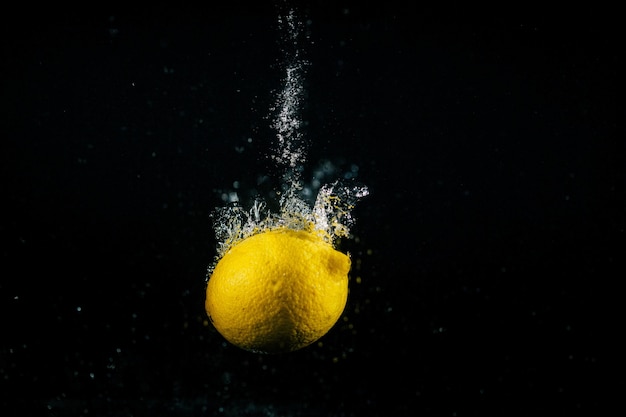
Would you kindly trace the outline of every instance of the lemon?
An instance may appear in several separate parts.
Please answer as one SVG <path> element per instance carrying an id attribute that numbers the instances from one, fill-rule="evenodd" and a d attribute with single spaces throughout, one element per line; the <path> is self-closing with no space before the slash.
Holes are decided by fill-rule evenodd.
<path id="1" fill-rule="evenodd" d="M 313 233 L 284 228 L 260 233 L 247 238 L 238 243 L 225 253 L 215 267 L 207 285 L 205 306 L 208 315 L 216 329 L 227 340 L 238 347 L 254 352 L 273 353 L 297 350 L 315 342 L 329 331 L 340 317 L 345 307 L 348 294 L 348 273 L 351 265 L 350 258 Z"/>

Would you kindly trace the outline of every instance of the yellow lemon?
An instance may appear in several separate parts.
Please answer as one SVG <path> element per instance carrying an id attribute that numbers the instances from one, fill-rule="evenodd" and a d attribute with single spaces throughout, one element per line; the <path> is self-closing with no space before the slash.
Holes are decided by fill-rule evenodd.
<path id="1" fill-rule="evenodd" d="M 311 232 L 286 229 L 278 229 L 254 235 L 236 244 L 218 262 L 208 282 L 206 293 L 206 310 L 214 326 L 224 338 L 233 344 L 249 351 L 268 353 L 292 351 L 302 348 L 316 341 L 330 330 L 342 314 L 346 304 L 348 293 L 348 273 L 350 269 L 351 259 Z"/>

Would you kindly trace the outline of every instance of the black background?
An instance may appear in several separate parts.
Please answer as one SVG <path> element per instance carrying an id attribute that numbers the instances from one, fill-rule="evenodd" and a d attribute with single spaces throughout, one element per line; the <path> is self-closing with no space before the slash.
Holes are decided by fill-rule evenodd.
<path id="1" fill-rule="evenodd" d="M 332 162 L 337 178 L 358 165 L 358 178 L 372 193 L 355 208 L 354 238 L 339 243 L 353 258 L 350 298 L 343 319 L 317 344 L 294 353 L 270 356 L 252 354 L 227 344 L 207 322 L 203 306 L 206 268 L 214 260 L 216 243 L 209 215 L 236 180 L 243 200 L 256 193 L 258 176 L 277 177 L 269 156 L 273 141 L 270 109 L 281 86 L 283 49 L 276 8 L 234 2 L 220 8 L 149 5 L 140 7 L 88 6 L 35 8 L 4 16 L 2 82 L 2 277 L 0 281 L 0 415 L 185 416 L 335 416 L 594 415 L 604 403 L 606 372 L 611 368 L 604 345 L 607 298 L 619 276 L 615 271 L 623 256 L 624 212 L 624 141 L 616 137 L 618 112 L 616 93 L 617 31 L 611 10 L 548 10 L 527 5 L 485 9 L 427 9 L 418 5 L 310 4 L 298 10 L 310 37 L 300 45 L 307 61 L 304 133 L 310 144 L 305 181 L 324 160 Z"/>

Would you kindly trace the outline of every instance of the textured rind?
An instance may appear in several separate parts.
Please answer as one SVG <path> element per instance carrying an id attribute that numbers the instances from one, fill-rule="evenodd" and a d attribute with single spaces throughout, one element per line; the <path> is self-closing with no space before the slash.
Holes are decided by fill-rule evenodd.
<path id="1" fill-rule="evenodd" d="M 336 250 L 329 244 L 309 232 L 282 229 L 262 233 L 246 239 L 229 250 L 216 265 L 207 286 L 206 310 L 214 326 L 228 341 L 244 349 L 257 352 L 276 352 L 297 350 L 314 342 L 328 332 L 340 317 L 347 301 L 350 260 L 348 256 Z"/>

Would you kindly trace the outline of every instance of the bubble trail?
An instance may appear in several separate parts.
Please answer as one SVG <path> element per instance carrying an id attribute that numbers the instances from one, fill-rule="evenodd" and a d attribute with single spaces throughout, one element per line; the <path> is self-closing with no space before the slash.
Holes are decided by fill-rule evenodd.
<path id="1" fill-rule="evenodd" d="M 283 185 L 290 187 L 295 182 L 299 181 L 299 171 L 306 161 L 306 146 L 303 135 L 300 130 L 302 123 L 300 116 L 301 103 L 304 93 L 302 82 L 302 73 L 307 62 L 301 58 L 299 42 L 302 32 L 302 23 L 296 19 L 294 11 L 290 10 L 284 17 L 279 15 L 278 21 L 279 27 L 284 35 L 286 45 L 283 49 L 286 64 L 283 89 L 279 94 L 273 111 L 278 111 L 272 126 L 276 130 L 277 142 L 277 149 L 272 157 L 278 164 L 284 168 Z"/>
<path id="2" fill-rule="evenodd" d="M 217 255 L 213 264 L 209 269 L 209 275 L 221 257 L 232 247 L 247 237 L 267 231 L 280 228 L 288 228 L 294 230 L 304 230 L 314 233 L 327 242 L 333 245 L 339 237 L 350 237 L 350 229 L 354 223 L 351 212 L 357 201 L 369 193 L 367 187 L 362 185 L 346 184 L 338 180 L 320 187 L 313 208 L 302 198 L 301 174 L 306 163 L 307 143 L 302 132 L 301 107 L 304 95 L 303 76 L 305 68 L 309 63 L 303 59 L 299 43 L 302 36 L 303 25 L 292 9 L 285 14 L 279 14 L 278 25 L 282 35 L 284 60 L 282 64 L 284 72 L 282 89 L 277 94 L 275 104 L 270 109 L 274 119 L 270 125 L 276 132 L 276 141 L 270 157 L 282 171 L 279 213 L 270 212 L 265 201 L 258 197 L 250 209 L 244 209 L 238 202 L 225 207 L 216 208 L 212 214 L 214 231 L 218 242 Z"/>

